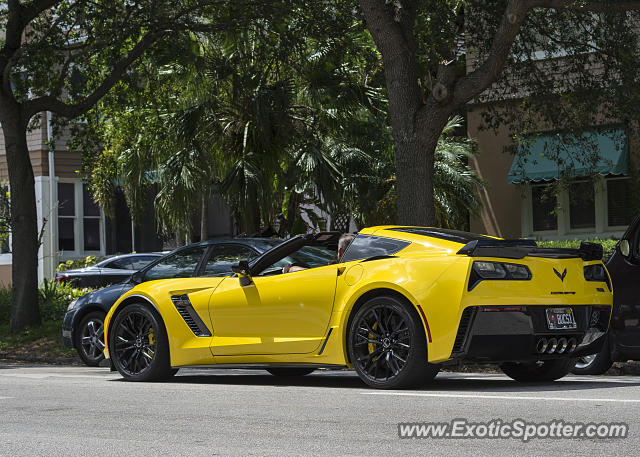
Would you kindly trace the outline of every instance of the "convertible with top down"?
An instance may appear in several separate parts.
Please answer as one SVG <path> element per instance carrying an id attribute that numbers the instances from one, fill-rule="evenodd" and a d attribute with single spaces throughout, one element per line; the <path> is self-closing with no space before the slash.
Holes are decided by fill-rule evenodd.
<path id="1" fill-rule="evenodd" d="M 120 298 L 105 317 L 105 354 L 125 379 L 135 381 L 159 380 L 173 375 L 179 367 L 202 365 L 261 368 L 277 376 L 302 376 L 320 368 L 353 368 L 364 382 L 376 388 L 400 388 L 429 382 L 443 365 L 468 362 L 497 363 L 508 376 L 521 382 L 550 381 L 566 375 L 580 355 L 597 353 L 604 341 L 612 308 L 611 280 L 601 261 L 602 247 L 584 242 L 579 249 L 544 249 L 529 240 L 507 240 L 439 228 L 383 226 L 363 229 L 338 259 L 340 233 L 332 232 L 295 236 L 252 260 L 239 262 L 232 267 L 233 273 L 223 277 L 201 277 L 148 281 L 133 288 Z"/>

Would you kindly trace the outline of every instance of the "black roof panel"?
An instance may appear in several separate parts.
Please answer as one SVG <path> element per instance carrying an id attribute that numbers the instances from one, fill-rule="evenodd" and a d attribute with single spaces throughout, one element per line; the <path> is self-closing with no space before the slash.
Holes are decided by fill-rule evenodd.
<path id="1" fill-rule="evenodd" d="M 484 235 L 449 229 L 424 227 L 395 227 L 388 230 L 436 238 L 463 244 L 467 244 L 471 241 L 479 240 L 494 239 L 494 238 Z"/>

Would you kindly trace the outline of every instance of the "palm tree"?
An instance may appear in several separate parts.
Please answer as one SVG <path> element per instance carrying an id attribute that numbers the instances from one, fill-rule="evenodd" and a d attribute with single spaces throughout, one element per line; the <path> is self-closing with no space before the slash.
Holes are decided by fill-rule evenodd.
<path id="1" fill-rule="evenodd" d="M 465 138 L 453 137 L 454 132 L 462 126 L 463 120 L 461 116 L 453 116 L 444 127 L 435 152 L 434 181 L 434 196 L 437 222 L 440 227 L 467 229 L 469 215 L 477 215 L 481 206 L 478 191 L 484 184 L 472 168 L 468 166 L 468 161 L 473 155 L 473 146 L 471 141 Z"/>

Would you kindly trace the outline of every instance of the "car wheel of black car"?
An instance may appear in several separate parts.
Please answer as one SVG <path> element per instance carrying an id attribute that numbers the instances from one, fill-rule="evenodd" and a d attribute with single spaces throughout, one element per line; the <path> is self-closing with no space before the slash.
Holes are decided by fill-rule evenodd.
<path id="1" fill-rule="evenodd" d="M 99 311 L 95 311 L 89 313 L 82 319 L 75 332 L 75 345 L 79 356 L 86 365 L 91 366 L 99 366 L 100 362 L 104 359 L 104 323 L 105 313 Z"/>
<path id="2" fill-rule="evenodd" d="M 561 378 L 568 374 L 575 364 L 576 358 L 570 358 L 566 359 L 560 359 L 532 362 L 511 362 L 503 363 L 500 367 L 505 374 L 515 380 L 521 382 L 550 382 Z"/>
<path id="3" fill-rule="evenodd" d="M 301 368 L 293 367 L 274 367 L 272 368 L 267 368 L 266 371 L 275 376 L 280 377 L 295 377 L 304 376 L 313 372 L 316 368 L 309 368 L 299 367 Z"/>
<path id="4" fill-rule="evenodd" d="M 599 375 L 604 373 L 610 369 L 613 363 L 608 342 L 607 340 L 599 353 L 591 355 L 579 357 L 577 358 L 575 366 L 571 370 L 572 374 L 583 375 Z"/>
<path id="5" fill-rule="evenodd" d="M 132 381 L 153 381 L 167 379 L 178 371 L 171 368 L 170 364 L 168 338 L 164 324 L 156 312 L 147 306 L 140 304 L 132 304 L 124 308 L 114 319 L 109 335 L 109 345 L 111 357 L 116 368 L 125 379 Z"/>
<path id="6" fill-rule="evenodd" d="M 380 296 L 371 299 L 358 309 L 351 322 L 347 342 L 350 360 L 361 379 L 367 384 L 373 387 L 385 389 L 405 388 L 427 382 L 433 379 L 439 370 L 439 367 L 428 363 L 426 339 L 421 320 L 413 307 L 404 301 L 391 296 Z"/>

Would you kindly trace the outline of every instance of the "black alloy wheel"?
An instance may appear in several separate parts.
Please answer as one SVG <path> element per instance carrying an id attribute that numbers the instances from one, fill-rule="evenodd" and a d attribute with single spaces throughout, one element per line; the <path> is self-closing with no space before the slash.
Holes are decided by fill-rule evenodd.
<path id="1" fill-rule="evenodd" d="M 386 389 L 407 387 L 431 381 L 440 368 L 427 362 L 427 347 L 425 334 L 420 320 L 414 308 L 404 301 L 391 296 L 380 296 L 367 301 L 356 313 L 351 323 L 348 339 L 348 347 L 350 359 L 356 371 L 363 381 L 373 387 Z"/>
<path id="2" fill-rule="evenodd" d="M 115 367 L 125 379 L 133 381 L 152 381 L 166 379 L 177 372 L 170 367 L 168 340 L 165 328 L 160 318 L 155 311 L 142 304 L 134 304 L 125 307 L 116 317 L 109 333 L 110 351 Z"/>
<path id="3" fill-rule="evenodd" d="M 95 367 L 99 365 L 104 358 L 103 352 L 105 347 L 104 338 L 104 320 L 105 314 L 99 311 L 95 311 L 87 314 L 81 321 L 76 331 L 76 348 L 81 359 L 86 365 Z"/>

